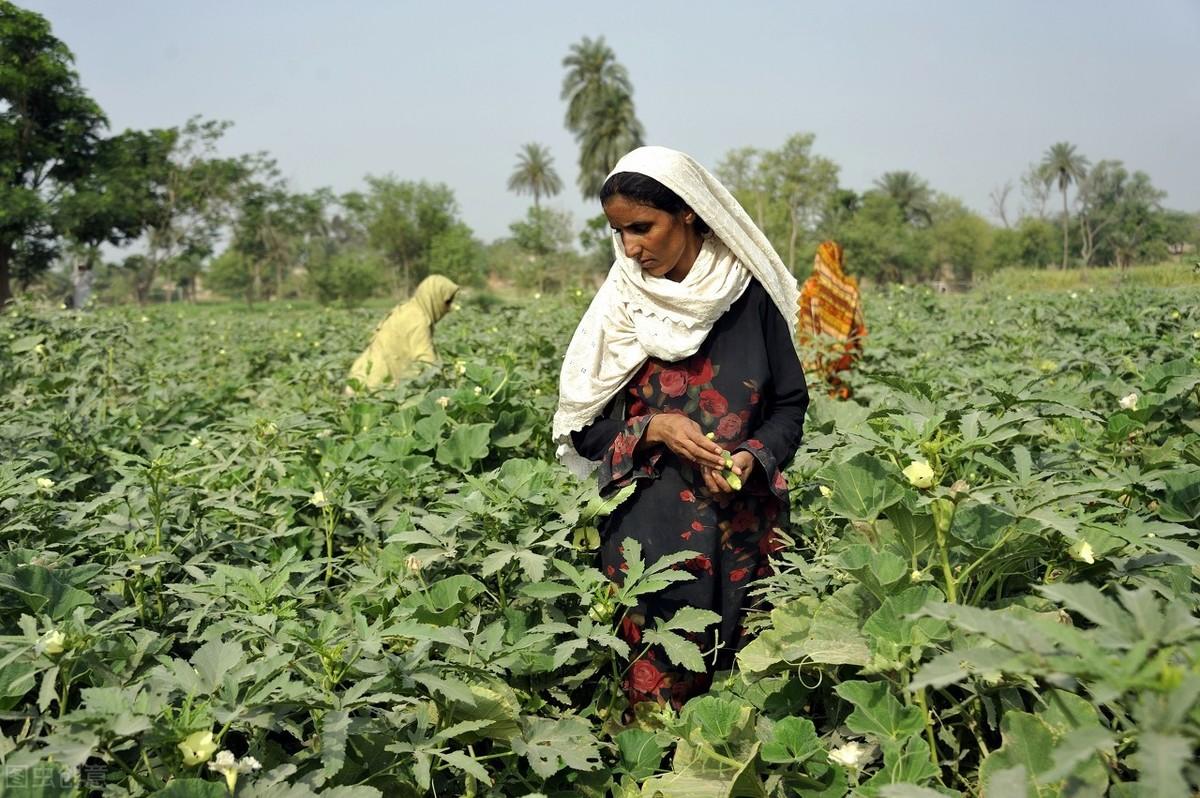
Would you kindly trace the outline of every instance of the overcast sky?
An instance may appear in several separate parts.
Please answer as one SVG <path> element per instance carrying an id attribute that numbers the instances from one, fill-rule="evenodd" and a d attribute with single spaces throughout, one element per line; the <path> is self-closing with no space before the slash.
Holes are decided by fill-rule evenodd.
<path id="1" fill-rule="evenodd" d="M 631 76 L 647 141 L 687 151 L 711 168 L 736 146 L 777 147 L 793 132 L 815 132 L 815 151 L 840 164 L 842 184 L 861 191 L 886 170 L 908 169 L 987 214 L 991 189 L 1018 176 L 1055 141 L 1069 140 L 1093 161 L 1112 157 L 1149 173 L 1171 207 L 1200 211 L 1200 0 L 1069 0 L 810 2 L 495 2 L 326 0 L 16 0 L 48 17 L 56 34 L 74 51 L 83 83 L 107 113 L 114 129 L 178 125 L 194 114 L 234 121 L 224 146 L 228 153 L 269 150 L 297 190 L 358 188 L 367 173 L 446 182 L 456 191 L 465 219 L 486 240 L 503 235 L 530 202 L 504 189 L 520 145 L 533 140 L 549 146 L 567 188 L 552 204 L 572 212 L 577 224 L 597 210 L 582 202 L 575 187 L 577 147 L 562 125 L 561 58 L 580 37 L 603 35 Z"/>

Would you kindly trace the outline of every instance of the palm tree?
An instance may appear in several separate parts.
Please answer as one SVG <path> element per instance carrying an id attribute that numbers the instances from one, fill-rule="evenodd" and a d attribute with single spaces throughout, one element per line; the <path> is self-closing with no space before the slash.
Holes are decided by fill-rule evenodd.
<path id="1" fill-rule="evenodd" d="M 583 130 L 590 112 L 601 100 L 609 88 L 619 88 L 631 97 L 633 89 L 626 69 L 616 61 L 614 52 L 606 44 L 602 35 L 594 41 L 585 36 L 581 42 L 572 45 L 562 64 L 567 71 L 562 84 L 561 99 L 568 101 L 565 123 L 567 129 L 578 136 Z"/>
<path id="2" fill-rule="evenodd" d="M 562 182 L 553 165 L 553 159 L 547 147 L 537 143 L 526 143 L 518 154 L 517 166 L 508 180 L 507 188 L 517 194 L 532 193 L 534 201 L 534 207 L 539 208 L 540 197 L 544 195 L 550 197 L 557 195 L 562 189 Z"/>
<path id="3" fill-rule="evenodd" d="M 577 136 L 580 144 L 580 152 L 578 185 L 586 198 L 598 196 L 606 177 L 622 156 L 630 150 L 642 145 L 644 132 L 635 112 L 632 97 L 622 90 L 614 88 L 604 93 L 590 110 L 585 120 L 585 130 Z"/>
<path id="4" fill-rule="evenodd" d="M 932 214 L 933 196 L 928 184 L 913 172 L 902 170 L 886 173 L 874 182 L 877 189 L 892 199 L 899 207 L 904 217 L 911 225 L 928 225 L 932 223 Z"/>
<path id="5" fill-rule="evenodd" d="M 1066 270 L 1068 263 L 1069 212 L 1067 202 L 1067 190 L 1072 183 L 1078 183 L 1085 177 L 1089 163 L 1087 158 L 1077 153 L 1075 146 L 1066 142 L 1058 142 L 1047 151 L 1039 167 L 1039 173 L 1044 186 L 1049 187 L 1056 183 L 1062 195 L 1063 205 L 1063 257 L 1062 268 Z"/>
<path id="6" fill-rule="evenodd" d="M 598 193 L 606 175 L 622 154 L 643 144 L 643 130 L 636 116 L 632 98 L 633 88 L 626 69 L 616 61 L 615 54 L 601 36 L 594 40 L 584 36 L 581 42 L 572 45 L 562 64 L 567 71 L 562 84 L 561 98 L 567 101 L 565 124 L 581 145 L 578 184 L 585 197 L 593 197 Z"/>

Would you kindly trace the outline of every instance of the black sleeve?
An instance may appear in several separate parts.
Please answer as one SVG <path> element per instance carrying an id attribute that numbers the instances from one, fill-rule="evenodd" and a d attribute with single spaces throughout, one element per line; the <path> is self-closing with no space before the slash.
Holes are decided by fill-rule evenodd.
<path id="1" fill-rule="evenodd" d="M 803 424 L 809 401 L 806 379 L 786 322 L 776 306 L 769 299 L 765 301 L 764 322 L 764 337 L 772 379 L 772 393 L 769 413 L 747 441 L 738 448 L 749 452 L 757 458 L 773 488 L 783 480 L 775 478 L 790 462 L 802 440 Z"/>

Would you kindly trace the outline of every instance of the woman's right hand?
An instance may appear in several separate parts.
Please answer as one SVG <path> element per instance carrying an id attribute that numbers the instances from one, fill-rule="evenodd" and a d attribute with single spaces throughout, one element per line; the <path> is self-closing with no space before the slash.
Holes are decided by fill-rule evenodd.
<path id="1" fill-rule="evenodd" d="M 662 444 L 678 456 L 697 465 L 721 468 L 725 466 L 722 447 L 706 437 L 697 423 L 687 416 L 670 413 L 658 413 L 653 416 L 647 426 L 643 440 L 649 445 Z"/>

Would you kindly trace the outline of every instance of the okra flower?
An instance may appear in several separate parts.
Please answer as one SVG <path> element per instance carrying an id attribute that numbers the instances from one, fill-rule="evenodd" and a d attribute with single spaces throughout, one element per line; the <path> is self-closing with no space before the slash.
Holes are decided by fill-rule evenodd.
<path id="1" fill-rule="evenodd" d="M 443 396 L 434 401 L 442 408 L 445 409 L 450 405 L 451 401 L 450 396 Z"/>
<path id="2" fill-rule="evenodd" d="M 1074 560 L 1090 564 L 1095 564 L 1094 550 L 1086 540 L 1081 540 L 1076 543 L 1070 548 L 1068 553 Z"/>
<path id="3" fill-rule="evenodd" d="M 56 484 L 53 480 L 45 477 L 38 477 L 36 480 L 36 484 L 38 489 L 46 491 L 52 490 Z"/>
<path id="4" fill-rule="evenodd" d="M 321 508 L 325 507 L 328 503 L 327 499 L 322 489 L 316 489 L 310 497 L 309 501 L 314 507 Z"/>
<path id="5" fill-rule="evenodd" d="M 819 488 L 820 493 L 823 497 L 828 498 L 832 496 L 832 490 L 828 486 L 822 485 Z"/>
<path id="6" fill-rule="evenodd" d="M 934 472 L 927 462 L 922 460 L 914 460 L 902 472 L 909 481 L 911 485 L 920 489 L 929 489 L 934 483 Z"/>
<path id="7" fill-rule="evenodd" d="M 237 783 L 238 775 L 251 772 L 261 768 L 261 763 L 253 757 L 244 757 L 239 761 L 229 750 L 221 750 L 216 756 L 213 761 L 208 763 L 208 770 L 223 774 L 230 793 L 233 794 Z"/>
<path id="8" fill-rule="evenodd" d="M 831 751 L 828 756 L 829 761 L 857 771 L 868 755 L 868 748 L 857 742 L 850 742 Z"/>
<path id="9" fill-rule="evenodd" d="M 182 752 L 184 764 L 190 766 L 199 765 L 209 760 L 215 751 L 217 746 L 211 731 L 198 731 L 191 734 L 178 744 L 178 749 Z"/>
<path id="10" fill-rule="evenodd" d="M 1123 397 L 1119 400 L 1119 404 L 1122 409 L 1129 410 L 1136 410 L 1139 398 L 1138 394 L 1134 392 Z"/>
<path id="11" fill-rule="evenodd" d="M 65 636 L 60 630 L 52 630 L 44 635 L 37 644 L 36 648 L 43 653 L 52 656 L 60 655 L 64 650 Z"/>

